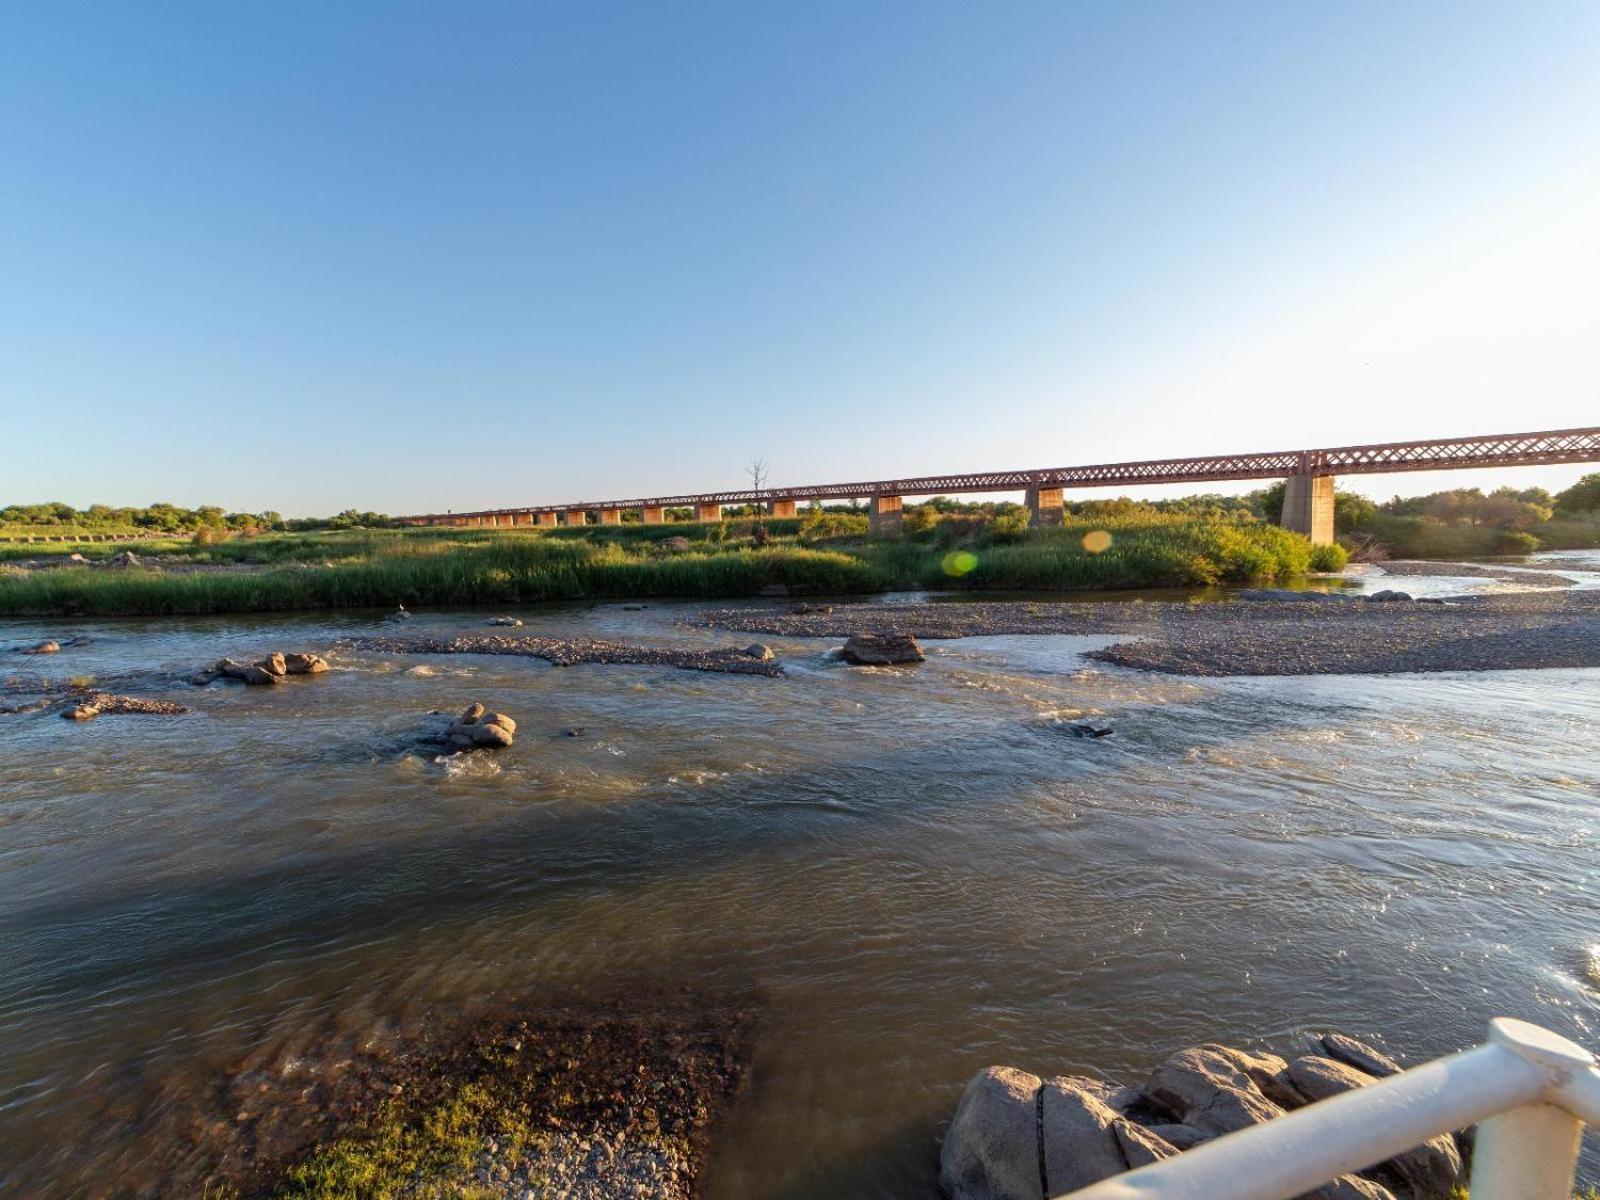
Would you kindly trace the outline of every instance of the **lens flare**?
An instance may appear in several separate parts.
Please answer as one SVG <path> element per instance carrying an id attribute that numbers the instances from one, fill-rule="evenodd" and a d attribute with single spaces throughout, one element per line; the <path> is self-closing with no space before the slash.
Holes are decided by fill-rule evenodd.
<path id="1" fill-rule="evenodd" d="M 1094 554 L 1098 554 L 1110 548 L 1113 540 L 1112 535 L 1106 530 L 1095 530 L 1083 535 L 1082 544 L 1085 550 Z"/>
<path id="2" fill-rule="evenodd" d="M 977 556 L 969 551 L 954 551 L 944 556 L 941 563 L 944 574 L 953 577 L 963 576 L 970 572 L 977 566 L 979 561 Z"/>

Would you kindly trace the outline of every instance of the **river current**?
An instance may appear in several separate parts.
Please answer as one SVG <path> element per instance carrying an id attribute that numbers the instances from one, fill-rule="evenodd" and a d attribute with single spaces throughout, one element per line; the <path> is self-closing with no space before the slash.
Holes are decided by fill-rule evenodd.
<path id="1" fill-rule="evenodd" d="M 1121 670 L 1080 657 L 1111 638 L 999 636 L 929 643 L 924 665 L 863 671 L 829 658 L 830 640 L 767 638 L 787 667 L 780 679 L 636 666 L 553 667 L 537 659 L 340 653 L 331 674 L 270 688 L 176 686 L 161 693 L 196 707 L 184 718 L 118 716 L 79 726 L 48 713 L 0 717 L 0 1194 L 89 1196 L 83 1179 L 138 1172 L 143 1121 L 118 1114 L 119 1094 L 156 1106 L 317 1021 L 393 1028 L 424 1008 L 506 990 L 580 997 L 676 986 L 761 997 L 751 1086 L 722 1128 L 705 1183 L 713 1200 L 936 1196 L 937 1140 L 968 1077 L 990 1062 L 1135 1080 L 1173 1049 L 1206 1040 L 1285 1048 L 1306 1031 L 1342 1028 L 1417 1061 L 1479 1041 L 1491 1015 L 1515 1014 L 1600 1046 L 1600 999 L 1588 968 L 1599 930 L 1600 672 L 1565 671 L 1360 677 L 1185 679 Z M 56 676 L 190 671 L 226 655 L 318 648 L 380 626 L 382 613 L 257 618 L 0 623 L 0 645 L 84 635 L 41 668 Z M 752 640 L 677 625 L 689 605 L 520 609 L 528 633 L 565 633 L 717 646 Z M 512 750 L 439 761 L 410 749 L 433 709 L 455 710 L 476 699 L 515 715 L 521 728 Z M 484 612 L 420 613 L 406 632 L 482 630 Z M 1090 717 L 1116 730 L 1099 741 L 1062 736 L 1051 717 Z"/>

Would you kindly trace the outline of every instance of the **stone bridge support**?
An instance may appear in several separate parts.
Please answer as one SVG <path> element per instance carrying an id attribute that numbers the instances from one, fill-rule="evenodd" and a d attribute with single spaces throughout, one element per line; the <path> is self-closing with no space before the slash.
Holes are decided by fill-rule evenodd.
<path id="1" fill-rule="evenodd" d="M 876 495 L 871 498 L 869 510 L 869 530 L 874 533 L 883 534 L 899 534 L 903 528 L 903 497 L 896 495 Z"/>
<path id="2" fill-rule="evenodd" d="M 646 507 L 640 509 L 642 524 L 657 525 L 665 523 L 665 512 L 663 507 Z"/>
<path id="3" fill-rule="evenodd" d="M 622 521 L 620 509 L 601 509 L 599 512 L 599 523 L 603 525 L 620 525 Z"/>
<path id="4" fill-rule="evenodd" d="M 770 515 L 775 518 L 794 518 L 797 514 L 797 502 L 793 500 L 772 500 L 770 504 Z"/>
<path id="5" fill-rule="evenodd" d="M 587 510 L 579 509 L 571 509 L 566 511 L 566 524 L 570 527 L 576 526 L 580 527 L 587 524 Z"/>
<path id="6" fill-rule="evenodd" d="M 1334 503 L 1335 481 L 1332 475 L 1295 474 L 1287 477 L 1283 509 L 1280 524 L 1285 528 L 1306 535 L 1314 545 L 1328 545 L 1334 542 Z"/>
<path id="7" fill-rule="evenodd" d="M 1064 521 L 1064 510 L 1063 489 L 1056 487 L 1026 489 L 1025 502 L 1030 514 L 1030 525 L 1037 527 L 1061 525 Z"/>
<path id="8" fill-rule="evenodd" d="M 713 522 L 722 520 L 722 509 L 720 504 L 710 504 L 702 503 L 696 505 L 696 520 L 700 522 Z"/>
<path id="9" fill-rule="evenodd" d="M 536 513 L 536 523 L 538 527 L 543 528 L 556 527 L 558 520 L 558 514 L 553 511 Z"/>

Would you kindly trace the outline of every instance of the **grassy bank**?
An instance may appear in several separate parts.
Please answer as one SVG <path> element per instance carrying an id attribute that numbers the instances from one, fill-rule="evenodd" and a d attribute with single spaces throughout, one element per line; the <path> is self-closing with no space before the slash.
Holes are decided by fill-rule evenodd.
<path id="1" fill-rule="evenodd" d="M 820 522 L 769 521 L 764 544 L 747 521 L 697 526 L 615 527 L 566 530 L 429 530 L 267 535 L 206 544 L 173 543 L 163 568 L 76 566 L 31 571 L 0 565 L 0 614 L 162 615 L 395 606 L 496 605 L 549 600 L 747 597 L 782 588 L 794 594 L 855 594 L 923 588 L 1065 590 L 1203 585 L 1287 580 L 1344 562 L 1337 548 L 1314 549 L 1301 537 L 1265 523 L 1141 515 L 1121 520 L 1075 523 L 1052 530 L 1021 530 L 988 522 L 944 522 L 900 538 L 869 537 L 862 518 L 830 517 Z M 81 548 L 91 558 L 114 554 L 116 546 Z"/>

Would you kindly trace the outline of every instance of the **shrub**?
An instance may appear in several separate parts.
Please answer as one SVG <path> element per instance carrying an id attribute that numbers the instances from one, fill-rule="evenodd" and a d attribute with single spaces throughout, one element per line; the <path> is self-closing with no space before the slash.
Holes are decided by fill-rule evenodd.
<path id="1" fill-rule="evenodd" d="M 1501 555 L 1525 555 L 1534 553 L 1542 547 L 1538 537 L 1528 532 L 1516 530 L 1501 530 L 1495 544 L 1495 553 Z"/>

